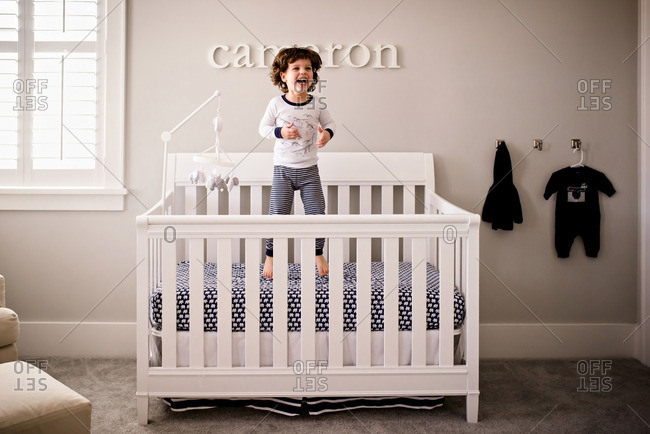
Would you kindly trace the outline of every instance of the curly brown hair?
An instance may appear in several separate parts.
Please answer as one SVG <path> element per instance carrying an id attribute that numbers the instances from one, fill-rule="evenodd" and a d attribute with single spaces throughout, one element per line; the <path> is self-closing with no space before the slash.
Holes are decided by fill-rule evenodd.
<path id="1" fill-rule="evenodd" d="M 298 47 L 294 45 L 293 47 L 285 48 L 279 51 L 275 58 L 271 67 L 270 75 L 272 83 L 280 88 L 285 94 L 289 91 L 286 83 L 281 80 L 281 73 L 286 71 L 291 63 L 301 59 L 309 60 L 311 62 L 313 74 L 313 81 L 308 90 L 309 92 L 314 91 L 319 80 L 317 72 L 323 63 L 318 53 L 306 47 Z"/>

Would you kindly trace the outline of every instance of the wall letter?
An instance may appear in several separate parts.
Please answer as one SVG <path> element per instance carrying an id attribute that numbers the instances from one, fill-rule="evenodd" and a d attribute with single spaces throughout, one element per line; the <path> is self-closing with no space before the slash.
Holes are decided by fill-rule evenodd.
<path id="1" fill-rule="evenodd" d="M 343 47 L 339 44 L 333 45 L 331 42 L 326 48 L 325 50 L 326 56 L 323 63 L 323 67 L 327 67 L 336 68 L 340 67 L 340 65 L 334 63 L 334 51 L 339 50 Z"/>
<path id="2" fill-rule="evenodd" d="M 389 62 L 388 68 L 394 69 L 401 68 L 397 63 L 397 48 L 393 45 L 380 45 L 374 49 L 376 58 L 374 63 L 373 68 L 387 68 L 382 62 L 382 54 L 384 50 L 389 50 L 390 57 L 388 58 Z"/>
<path id="3" fill-rule="evenodd" d="M 358 45 L 354 45 L 350 46 L 348 50 L 346 51 L 346 55 L 345 59 L 348 65 L 357 68 L 367 65 L 370 59 L 370 51 L 363 43 Z M 361 50 L 361 55 L 362 59 L 360 63 L 355 64 L 352 59 L 352 51 L 360 52 L 354 49 L 358 46 Z"/>
<path id="4" fill-rule="evenodd" d="M 244 66 L 248 67 L 252 67 L 254 65 L 250 61 L 250 47 L 244 44 L 240 44 L 235 48 L 234 53 L 236 54 L 240 54 L 237 59 L 234 63 L 234 66 L 239 68 Z M 243 47 L 244 53 L 241 54 L 240 51 Z M 242 62 L 245 58 L 245 62 L 243 64 Z"/>
<path id="5" fill-rule="evenodd" d="M 269 66 L 271 66 L 266 64 L 266 55 L 267 51 L 271 51 L 270 52 L 274 58 L 277 54 L 279 50 L 277 46 L 273 45 L 268 45 L 266 46 L 260 45 L 258 49 L 258 54 L 261 60 L 261 61 L 257 66 L 257 68 L 265 68 Z"/>
<path id="6" fill-rule="evenodd" d="M 229 47 L 227 46 L 218 45 L 214 47 L 214 48 L 209 54 L 209 61 L 212 66 L 219 69 L 227 67 L 229 65 L 229 61 L 224 64 L 222 64 L 218 63 L 217 58 L 217 52 L 221 49 L 225 51 L 229 51 Z"/>

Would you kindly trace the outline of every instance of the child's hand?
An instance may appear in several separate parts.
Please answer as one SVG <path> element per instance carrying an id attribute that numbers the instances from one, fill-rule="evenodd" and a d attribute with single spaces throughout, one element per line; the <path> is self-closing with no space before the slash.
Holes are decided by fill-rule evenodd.
<path id="1" fill-rule="evenodd" d="M 281 136 L 285 139 L 289 140 L 299 138 L 299 133 L 298 129 L 292 128 L 294 124 L 292 121 L 292 123 L 286 126 L 284 126 L 281 130 Z"/>
<path id="2" fill-rule="evenodd" d="M 322 129 L 320 125 L 318 127 L 319 137 L 316 143 L 319 149 L 323 147 L 328 143 L 331 138 L 331 137 L 329 132 Z"/>

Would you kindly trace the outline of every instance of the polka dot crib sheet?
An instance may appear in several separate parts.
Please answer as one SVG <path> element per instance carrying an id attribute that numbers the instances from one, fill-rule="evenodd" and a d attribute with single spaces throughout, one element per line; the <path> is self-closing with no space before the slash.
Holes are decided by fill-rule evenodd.
<path id="1" fill-rule="evenodd" d="M 399 286 L 387 289 L 387 297 L 399 296 L 399 331 L 411 331 L 411 284 L 412 264 L 408 262 L 399 262 Z M 216 331 L 218 310 L 217 301 L 218 280 L 223 278 L 218 272 L 216 264 L 208 262 L 204 264 L 204 331 Z M 384 262 L 371 262 L 371 317 L 361 320 L 371 320 L 371 331 L 382 331 L 384 327 Z M 245 264 L 232 264 L 231 276 L 232 290 L 232 332 L 245 331 L 245 320 L 247 312 L 245 305 Z M 344 332 L 356 331 L 357 320 L 356 307 L 356 262 L 346 262 L 343 267 L 344 321 Z M 300 331 L 301 303 L 301 264 L 291 263 L 288 266 L 288 331 Z M 177 331 L 189 331 L 189 262 L 185 261 L 177 265 Z M 426 263 L 427 309 L 427 330 L 439 330 L 439 274 L 433 265 Z M 329 276 L 319 276 L 314 267 L 316 290 L 316 331 L 329 331 Z M 273 280 L 264 278 L 262 274 L 263 264 L 259 266 L 260 283 L 260 332 L 273 331 Z M 162 324 L 162 284 L 159 284 L 151 296 L 151 318 L 155 328 L 160 328 Z M 454 289 L 454 328 L 462 326 L 465 314 L 464 300 L 462 294 Z"/>

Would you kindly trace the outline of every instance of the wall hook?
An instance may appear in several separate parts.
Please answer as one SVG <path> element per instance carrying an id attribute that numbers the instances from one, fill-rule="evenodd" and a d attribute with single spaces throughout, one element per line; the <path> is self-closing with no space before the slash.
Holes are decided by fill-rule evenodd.
<path id="1" fill-rule="evenodd" d="M 541 151 L 543 147 L 543 140 L 541 139 L 534 139 L 533 142 L 533 148 Z"/>
<path id="2" fill-rule="evenodd" d="M 497 139 L 496 141 L 495 148 L 497 148 L 500 146 L 498 145 L 504 144 L 505 146 L 505 141 L 502 139 Z"/>
<path id="3" fill-rule="evenodd" d="M 577 150 L 581 150 L 581 140 L 579 139 L 571 139 L 571 148 L 577 151 Z"/>

